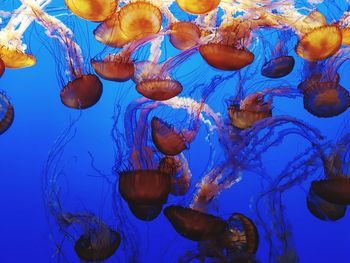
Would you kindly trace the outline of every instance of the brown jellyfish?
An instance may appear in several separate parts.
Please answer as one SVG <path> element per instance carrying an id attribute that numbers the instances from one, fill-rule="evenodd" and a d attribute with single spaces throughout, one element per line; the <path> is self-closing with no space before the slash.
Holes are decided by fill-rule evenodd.
<path id="1" fill-rule="evenodd" d="M 102 90 L 103 90 L 101 82 L 97 76 L 92 74 L 84 75 L 73 80 L 68 82 L 63 88 L 60 93 L 61 100 L 63 104 L 70 108 L 79 109 L 85 109 L 90 107 L 96 104 L 99 100 L 102 94 Z"/>
<path id="2" fill-rule="evenodd" d="M 313 76 L 301 83 L 297 88 L 302 91 L 304 95 L 303 102 L 304 100 L 304 108 L 312 114 L 318 117 L 323 117 L 323 118 L 336 116 L 342 113 L 347 110 L 350 105 L 350 95 L 348 91 L 339 84 L 339 78 L 334 81 L 321 81 L 321 76 Z"/>
<path id="3" fill-rule="evenodd" d="M 174 156 L 179 154 L 187 148 L 186 142 L 184 138 L 181 133 L 177 132 L 174 127 L 171 126 L 167 123 L 156 117 L 154 117 L 151 122 L 152 135 L 152 139 L 155 145 L 159 151 L 166 155 Z"/>
<path id="4" fill-rule="evenodd" d="M 5 64 L 1 58 L 0 59 L 0 76 L 1 78 L 5 70 Z"/>
<path id="5" fill-rule="evenodd" d="M 230 119 L 233 126 L 240 129 L 244 129 L 252 127 L 257 121 L 267 118 L 272 117 L 272 101 L 264 102 L 264 98 L 263 93 L 258 92 L 249 95 L 242 101 L 238 104 L 233 104 L 228 107 L 228 114 Z"/>
<path id="6" fill-rule="evenodd" d="M 106 233 L 93 233 L 83 234 L 75 243 L 74 249 L 79 258 L 85 261 L 89 261 L 98 262 L 103 261 L 107 259 L 113 255 L 120 245 L 121 241 L 121 236 L 116 232 L 111 230 Z"/>
<path id="7" fill-rule="evenodd" d="M 254 54 L 247 50 L 237 48 L 232 46 L 215 43 L 211 43 L 209 44 L 201 45 L 199 49 L 200 53 L 206 62 L 213 67 L 218 69 L 230 71 L 234 70 L 238 70 L 252 63 L 254 59 Z"/>
<path id="8" fill-rule="evenodd" d="M 307 207 L 311 214 L 318 218 L 318 219 L 326 221 L 335 221 L 341 219 L 345 214 L 347 207 L 346 205 L 341 205 L 332 203 L 325 200 L 316 194 L 315 193 L 312 189 L 312 187 L 310 187 L 307 197 L 306 202 L 307 200 Z"/>
<path id="9" fill-rule="evenodd" d="M 172 205 L 165 208 L 163 213 L 167 218 L 174 228 L 177 233 L 188 239 L 195 241 L 200 241 L 212 239 L 216 238 L 221 235 L 227 227 L 227 223 L 222 219 L 218 217 L 195 210 L 191 208 L 185 208 L 180 206 L 176 206 Z"/>
<path id="10" fill-rule="evenodd" d="M 167 156 L 163 158 L 162 158 L 159 163 L 159 170 L 164 173 L 169 174 L 171 178 L 171 188 L 170 193 L 175 196 L 181 196 L 185 195 L 188 191 L 190 186 L 190 174 L 184 169 L 188 168 L 179 157 Z"/>
<path id="11" fill-rule="evenodd" d="M 294 58 L 291 56 L 281 56 L 271 60 L 264 64 L 261 70 L 261 74 L 266 77 L 273 78 L 279 78 L 283 77 L 287 75 L 293 70 L 295 62 Z"/>
<path id="12" fill-rule="evenodd" d="M 221 1 L 222 0 L 176 0 L 176 2 L 180 8 L 181 9 L 186 12 L 192 14 L 204 14 L 208 13 L 212 11 L 218 7 Z"/>
<path id="13" fill-rule="evenodd" d="M 160 101 L 168 100 L 176 96 L 180 93 L 182 92 L 183 88 L 180 82 L 176 81 L 177 80 L 165 79 L 147 79 L 140 82 L 136 84 L 136 90 L 145 97 L 153 100 Z"/>
<path id="14" fill-rule="evenodd" d="M 311 185 L 311 189 L 316 195 L 329 202 L 334 204 L 343 205 L 350 205 L 350 178 L 345 176 L 337 175 L 339 176 L 334 176 L 324 179 L 317 181 L 313 181 Z"/>
<path id="15" fill-rule="evenodd" d="M 335 25 L 326 25 L 324 26 L 318 27 L 303 35 L 299 41 L 295 49 L 296 53 L 301 57 L 309 61 L 318 61 L 323 60 L 332 56 L 338 51 L 341 46 L 342 42 L 342 33 L 340 29 Z"/>
<path id="16" fill-rule="evenodd" d="M 92 59 L 91 64 L 97 74 L 104 79 L 119 82 L 123 82 L 127 81 L 133 77 L 135 71 L 135 67 L 134 63 L 131 59 L 129 54 L 109 54 L 102 60 L 98 60 Z"/>
<path id="17" fill-rule="evenodd" d="M 132 213 L 141 220 L 150 221 L 156 218 L 162 210 L 162 206 L 166 203 L 170 189 L 170 176 L 157 170 L 134 170 L 136 171 L 121 172 L 119 180 L 119 191 L 121 195 L 127 202 Z"/>
<path id="18" fill-rule="evenodd" d="M 116 11 L 118 4 L 118 0 L 65 0 L 65 3 L 68 9 L 75 15 L 81 18 L 91 21 L 98 22 L 106 20 L 109 17 Z"/>
<path id="19" fill-rule="evenodd" d="M 125 35 L 129 38 L 133 40 L 140 39 L 152 34 L 158 33 L 160 31 L 162 23 L 162 14 L 159 8 L 148 2 L 142 1 L 135 2 L 129 3 L 122 7 L 119 12 L 119 22 L 120 28 Z"/>
<path id="20" fill-rule="evenodd" d="M 201 35 L 201 32 L 197 25 L 191 22 L 185 22 L 179 21 L 181 22 L 176 22 L 171 24 L 170 27 L 171 31 L 170 36 L 170 41 L 173 46 L 178 49 L 183 50 L 187 50 L 194 47 L 195 46 L 199 43 Z"/>
<path id="21" fill-rule="evenodd" d="M 234 213 L 228 220 L 228 227 L 225 231 L 220 237 L 220 242 L 228 251 L 239 252 L 244 252 L 250 254 L 255 254 L 258 248 L 259 241 L 259 237 L 257 229 L 253 221 L 244 215 L 239 213 Z"/>
<path id="22" fill-rule="evenodd" d="M 3 92 L 0 92 L 0 135 L 7 131 L 12 124 L 14 119 L 14 109 L 8 99 Z"/>

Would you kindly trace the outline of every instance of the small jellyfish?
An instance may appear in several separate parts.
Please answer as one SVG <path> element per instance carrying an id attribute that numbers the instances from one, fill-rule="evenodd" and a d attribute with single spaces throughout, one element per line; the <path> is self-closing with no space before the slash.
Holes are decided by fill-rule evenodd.
<path id="1" fill-rule="evenodd" d="M 159 151 L 166 155 L 174 156 L 179 154 L 187 148 L 186 141 L 183 135 L 175 130 L 176 129 L 164 121 L 156 117 L 154 117 L 151 122 L 152 135 L 152 139 L 155 145 Z"/>
<path id="2" fill-rule="evenodd" d="M 212 11 L 218 7 L 221 1 L 222 0 L 176 0 L 176 2 L 180 8 L 181 9 L 186 12 L 192 14 L 204 14 L 208 13 Z"/>
<path id="3" fill-rule="evenodd" d="M 304 96 L 303 100 L 304 102 L 304 108 L 312 114 L 318 117 L 323 117 L 323 118 L 336 116 L 342 113 L 347 110 L 350 105 L 350 96 L 348 91 L 343 87 L 339 84 L 339 80 L 330 80 L 322 81 L 320 75 L 314 75 L 309 78 L 303 82 L 297 87 L 303 92 Z"/>
<path id="4" fill-rule="evenodd" d="M 119 12 L 119 23 L 121 31 L 130 39 L 135 40 L 143 38 L 149 35 L 157 33 L 160 31 L 162 23 L 162 14 L 159 8 L 148 2 L 140 1 L 136 2 L 129 3 L 122 7 Z"/>
<path id="5" fill-rule="evenodd" d="M 106 20 L 109 17 L 116 11 L 118 4 L 118 0 L 65 0 L 65 3 L 68 9 L 75 15 L 81 18 L 91 21 L 98 22 Z"/>
<path id="6" fill-rule="evenodd" d="M 165 208 L 164 210 L 164 214 L 172 225 L 177 233 L 188 239 L 195 241 L 199 241 L 208 240 L 218 237 L 220 235 L 222 235 L 228 224 L 222 219 L 218 217 L 195 210 L 191 208 L 185 208 L 180 206 L 176 206 L 172 205 Z"/>
<path id="7" fill-rule="evenodd" d="M 141 220 L 150 221 L 156 218 L 162 210 L 162 206 L 166 203 L 170 189 L 170 176 L 157 170 L 134 170 L 120 173 L 119 182 L 119 191 L 121 195 L 127 202 L 132 213 Z"/>
<path id="8" fill-rule="evenodd" d="M 1 58 L 0 59 L 0 79 L 4 73 L 5 69 L 5 64 Z"/>
<path id="9" fill-rule="evenodd" d="M 176 48 L 182 50 L 187 50 L 194 47 L 194 46 L 198 45 L 201 36 L 201 32 L 199 28 L 195 23 L 191 22 L 185 22 L 181 21 L 173 23 L 169 26 L 171 31 L 169 36 L 171 44 Z"/>
<path id="10" fill-rule="evenodd" d="M 186 161 L 177 157 L 170 156 L 166 156 L 160 160 L 159 165 L 159 170 L 164 173 L 169 174 L 171 178 L 171 186 L 170 193 L 175 196 L 181 196 L 185 195 L 188 191 L 190 187 L 191 179 L 191 175 L 189 171 L 188 164 Z"/>
<path id="11" fill-rule="evenodd" d="M 307 207 L 311 214 L 318 218 L 318 219 L 326 221 L 335 221 L 341 219 L 345 214 L 347 207 L 346 205 L 341 205 L 332 203 L 325 200 L 319 196 L 313 191 L 311 187 L 310 188 L 307 197 L 306 202 L 307 200 Z"/>
<path id="12" fill-rule="evenodd" d="M 0 135 L 7 131 L 12 124 L 14 119 L 14 109 L 13 107 L 4 93 L 5 92 L 0 92 Z"/>
<path id="13" fill-rule="evenodd" d="M 283 56 L 272 59 L 264 64 L 261 70 L 261 74 L 266 77 L 273 78 L 280 78 L 286 76 L 293 70 L 295 62 L 294 58 L 291 56 Z"/>

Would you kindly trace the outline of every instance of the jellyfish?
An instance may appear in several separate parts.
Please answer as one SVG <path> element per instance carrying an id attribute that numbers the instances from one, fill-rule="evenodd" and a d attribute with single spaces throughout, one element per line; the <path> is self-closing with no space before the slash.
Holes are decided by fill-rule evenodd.
<path id="1" fill-rule="evenodd" d="M 0 58 L 4 63 L 6 68 L 21 68 L 33 66 L 36 62 L 36 58 L 31 53 L 26 53 L 27 45 L 22 42 L 23 35 L 28 28 L 35 19 L 35 17 L 30 7 L 26 5 L 24 1 L 22 1 L 22 5 L 14 11 L 6 26 L 0 30 Z M 33 0 L 31 1 L 41 8 L 45 8 L 52 0 Z"/>
<path id="2" fill-rule="evenodd" d="M 118 0 L 110 0 L 106 1 L 102 0 L 65 0 L 65 3 L 69 10 L 75 15 L 81 18 L 91 21 L 98 22 L 103 21 L 110 17 L 115 12 L 118 5 Z"/>
<path id="3" fill-rule="evenodd" d="M 191 22 L 182 21 L 178 21 L 170 24 L 170 29 L 171 31 L 169 35 L 169 39 L 172 45 L 176 48 L 180 50 L 187 50 L 192 48 L 199 44 L 201 36 L 201 32 L 199 28 L 195 23 Z"/>
<path id="4" fill-rule="evenodd" d="M 132 213 L 141 220 L 150 221 L 154 219 L 158 216 L 162 209 L 163 204 L 166 203 L 170 189 L 170 185 L 171 183 L 169 174 L 163 173 L 157 170 L 148 170 L 145 169 L 141 170 L 134 170 L 120 173 L 119 180 L 119 191 L 121 195 L 127 202 Z"/>
<path id="5" fill-rule="evenodd" d="M 177 232 L 184 237 L 191 240 L 196 241 L 206 240 L 214 238 L 222 234 L 227 226 L 227 223 L 222 219 L 218 217 L 195 210 L 190 208 L 186 208 L 181 206 L 176 206 L 172 205 L 174 206 L 169 206 L 164 209 L 164 214 Z"/>
<path id="6" fill-rule="evenodd" d="M 55 234 L 52 232 L 58 251 L 61 251 L 61 246 L 66 239 L 71 239 L 74 243 L 74 250 L 77 256 L 80 260 L 89 261 L 100 262 L 104 261 L 113 256 L 119 247 L 121 242 L 121 235 L 100 218 L 94 214 L 86 211 L 74 212 L 69 212 L 64 209 L 60 197 L 60 188 L 58 184 L 60 178 L 64 172 L 64 167 L 61 167 L 60 161 L 66 147 L 74 138 L 76 131 L 74 128 L 80 117 L 71 122 L 55 142 L 49 153 L 44 170 L 44 181 L 43 190 L 44 200 L 47 211 L 59 228 L 59 232 L 63 237 L 62 242 L 58 243 L 55 239 Z"/>
<path id="7" fill-rule="evenodd" d="M 331 59 L 321 63 L 321 62 L 314 64 L 306 64 L 305 71 L 309 73 L 304 81 L 299 84 L 298 88 L 303 94 L 304 107 L 307 111 L 316 116 L 322 118 L 333 117 L 345 112 L 350 105 L 350 96 L 348 91 L 340 85 L 340 78 L 337 72 L 338 69 L 344 61 L 346 57 L 342 57 L 341 53 L 336 57 Z"/>
<path id="8" fill-rule="evenodd" d="M 208 13 L 212 11 L 218 7 L 221 1 L 219 0 L 213 0 L 215 1 L 207 0 L 202 0 L 198 1 L 192 0 L 176 0 L 176 2 L 181 9 L 186 12 L 192 14 L 204 14 Z"/>
<path id="9" fill-rule="evenodd" d="M 7 97 L 3 91 L 1 91 L 0 94 L 0 135 L 7 131 L 9 129 L 13 122 L 14 118 L 14 109 L 12 105 Z"/>
<path id="10" fill-rule="evenodd" d="M 0 59 L 0 78 L 1 78 L 5 71 L 5 64 L 1 58 Z"/>
<path id="11" fill-rule="evenodd" d="M 97 103 L 101 97 L 103 88 L 101 82 L 97 76 L 93 74 L 85 74 L 83 68 L 84 62 L 81 49 L 78 44 L 73 41 L 73 32 L 68 28 L 58 19 L 44 12 L 41 7 L 31 0 L 22 0 L 26 5 L 31 8 L 39 24 L 41 24 L 46 30 L 46 34 L 57 41 L 63 50 L 65 57 L 64 57 L 68 68 L 66 73 L 69 79 L 66 84 L 60 83 L 63 87 L 60 93 L 61 102 L 67 107 L 75 109 L 85 109 L 91 107 Z"/>

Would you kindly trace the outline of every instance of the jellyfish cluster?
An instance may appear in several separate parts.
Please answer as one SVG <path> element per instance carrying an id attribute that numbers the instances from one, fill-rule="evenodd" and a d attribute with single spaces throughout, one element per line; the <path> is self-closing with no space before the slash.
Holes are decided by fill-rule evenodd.
<path id="1" fill-rule="evenodd" d="M 55 64 L 59 91 L 56 96 L 68 110 L 79 114 L 60 135 L 50 150 L 43 171 L 43 197 L 50 224 L 57 228 L 51 233 L 57 250 L 55 258 L 67 262 L 101 262 L 123 258 L 124 262 L 142 262 L 134 221 L 146 227 L 149 221 L 166 220 L 169 231 L 191 243 L 193 248 L 167 262 L 261 262 L 256 254 L 262 243 L 266 249 L 266 262 L 300 262 L 294 244 L 291 223 L 285 214 L 284 195 L 288 190 L 306 186 L 304 205 L 315 220 L 334 222 L 343 218 L 350 203 L 350 130 L 345 120 L 349 120 L 350 94 L 344 69 L 350 57 L 350 2 L 321 0 L 296 1 L 292 0 L 81 0 L 12 0 L 12 10 L 0 8 L 0 78 L 6 78 L 8 69 L 20 74 L 22 68 L 35 67 L 37 59 L 24 37 L 38 35 Z M 99 156 L 91 155 L 91 168 L 111 187 L 110 195 L 115 219 L 112 226 L 105 218 L 85 209 L 71 211 L 65 207 L 61 192 L 63 175 L 67 174 L 64 163 L 65 149 L 74 140 L 80 117 L 100 103 L 107 83 L 119 91 L 114 105 L 108 105 L 114 117 L 111 138 L 115 153 L 111 176 L 106 176 L 92 161 Z M 246 215 L 232 207 L 230 215 L 222 215 L 217 207 L 222 193 L 238 188 L 248 173 L 253 173 L 260 183 L 259 190 L 249 199 L 250 213 Z M 328 138 L 306 121 L 291 114 L 282 114 L 275 109 L 275 101 L 281 99 L 292 102 L 300 98 L 303 102 L 300 109 L 325 125 L 332 118 L 341 116 L 345 119 L 339 138 Z M 297 137 L 307 145 L 285 164 L 277 162 L 273 165 L 280 166 L 280 172 L 268 171 L 264 163 L 266 153 L 283 145 L 284 141 Z M 0 91 L 0 135 L 5 139 L 14 121 L 14 108 L 6 91 Z M 88 45 L 78 41 L 78 23 L 88 25 L 88 40 L 102 48 L 93 55 Z M 75 252 L 75 258 L 65 258 L 62 243 L 68 240 Z M 192 162 L 196 158 L 207 165 L 203 171 L 199 171 Z M 205 144 L 209 153 L 194 148 Z M 130 99 L 122 96 L 128 92 L 133 92 Z M 223 90 L 229 93 L 229 99 L 222 95 Z"/>

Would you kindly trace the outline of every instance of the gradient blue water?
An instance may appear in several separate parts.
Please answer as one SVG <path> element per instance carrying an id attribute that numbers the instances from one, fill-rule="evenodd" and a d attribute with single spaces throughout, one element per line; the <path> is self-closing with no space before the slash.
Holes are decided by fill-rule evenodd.
<path id="1" fill-rule="evenodd" d="M 34 67 L 17 70 L 8 70 L 0 80 L 0 89 L 6 92 L 15 108 L 15 120 L 10 130 L 0 137 L 0 262 L 9 263 L 32 262 L 55 262 L 55 249 L 49 233 L 42 194 L 42 171 L 48 152 L 54 141 L 68 124 L 70 119 L 78 116 L 77 112 L 63 106 L 60 101 L 58 83 L 55 72 L 55 61 L 43 45 L 53 41 L 46 37 L 39 25 L 28 31 L 25 38 L 29 42 L 32 53 L 37 56 L 37 63 Z M 111 225 L 115 224 L 110 202 L 111 188 L 92 171 L 88 151 L 92 153 L 99 168 L 107 173 L 111 173 L 114 159 L 113 146 L 110 134 L 114 102 L 120 103 L 124 109 L 131 101 L 139 96 L 135 91 L 132 82 L 121 84 L 103 81 L 104 89 L 103 96 L 97 105 L 84 111 L 77 127 L 78 131 L 76 137 L 68 147 L 65 155 L 67 166 L 65 177 L 60 183 L 62 190 L 62 202 L 66 209 L 91 211 L 102 217 Z M 295 244 L 301 262 L 308 263 L 312 262 L 325 263 L 331 262 L 342 263 L 350 262 L 350 214 L 335 223 L 322 222 L 310 215 L 304 203 L 308 184 L 306 183 L 287 192 L 283 199 L 287 208 L 285 212 L 292 226 Z M 177 235 L 164 216 L 160 215 L 156 220 L 147 223 L 131 219 L 137 233 L 143 262 L 172 262 L 188 248 L 193 248 L 195 244 Z M 218 210 L 215 214 L 227 218 L 231 212 L 241 212 L 254 219 L 254 215 L 249 206 L 251 199 L 259 190 L 259 179 L 256 174 L 246 173 L 241 182 L 222 194 L 216 203 Z M 318 129 L 330 139 L 337 139 L 345 121 L 350 117 L 349 111 L 335 118 L 319 119 L 304 111 L 301 99 L 283 99 L 274 100 L 274 115 L 286 114 L 298 117 Z M 265 163 L 271 173 L 276 172 L 282 168 L 282 163 L 287 161 L 304 147 L 304 141 L 295 137 L 290 137 L 279 147 L 268 152 L 264 157 Z M 194 178 L 198 178 L 205 169 L 209 148 L 205 140 L 205 129 L 201 129 L 200 133 L 187 153 Z M 78 19 L 66 20 L 80 25 L 77 35 L 85 53 L 89 47 L 91 56 L 100 53 L 103 47 L 93 39 L 91 33 L 96 25 Z M 220 73 L 206 65 L 200 56 L 196 55 L 185 63 L 177 74 L 181 76 L 181 70 L 190 71 L 200 65 L 201 69 L 195 72 L 197 78 L 208 83 L 213 75 Z M 224 84 L 208 102 L 216 110 L 223 110 L 223 98 L 228 98 L 237 84 L 235 79 Z M 343 86 L 350 89 L 350 63 L 346 64 L 340 72 Z M 301 60 L 297 59 L 297 65 L 292 74 L 287 78 L 291 83 L 299 81 L 302 69 Z M 71 262 L 79 262 L 73 251 L 72 241 L 64 246 L 64 253 Z M 267 246 L 262 236 L 257 256 L 266 263 Z M 108 262 L 119 262 L 120 250 Z M 182 199 L 170 198 L 169 203 L 180 203 Z M 251 67 L 257 67 L 262 60 L 254 62 Z M 56 1 L 55 6 L 63 6 L 62 1 Z M 167 45 L 169 55 L 172 49 Z"/>

